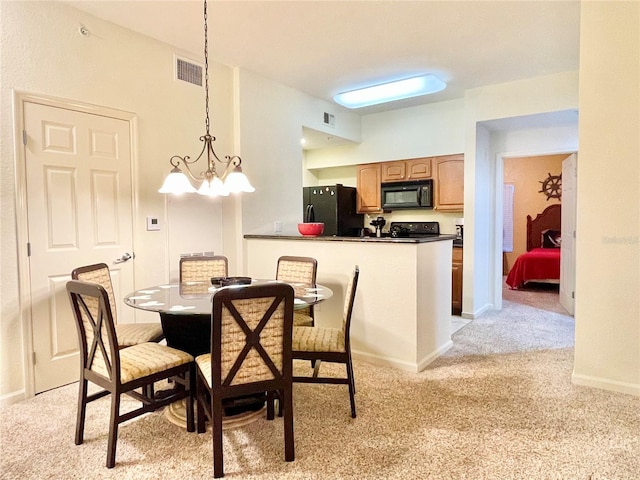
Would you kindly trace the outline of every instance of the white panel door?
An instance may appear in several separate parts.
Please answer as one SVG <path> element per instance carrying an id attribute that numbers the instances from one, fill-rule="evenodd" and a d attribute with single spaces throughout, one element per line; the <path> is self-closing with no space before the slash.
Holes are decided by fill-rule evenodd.
<path id="1" fill-rule="evenodd" d="M 30 250 L 29 261 L 34 358 L 35 393 L 79 380 L 78 338 L 66 291 L 66 284 L 73 269 L 80 266 L 103 262 L 110 266 L 116 299 L 133 290 L 133 267 L 130 262 L 113 263 L 127 252 L 132 255 L 132 212 L 130 126 L 128 121 L 56 107 L 26 102 L 24 109 L 28 227 Z M 118 303 L 116 307 L 120 322 L 134 321 L 132 312 Z"/>
<path id="2" fill-rule="evenodd" d="M 573 154 L 562 161 L 562 181 L 561 230 L 562 234 L 561 241 L 561 256 L 559 302 L 570 315 L 574 314 L 575 269 L 575 236 L 576 210 L 576 188 L 577 154 Z"/>

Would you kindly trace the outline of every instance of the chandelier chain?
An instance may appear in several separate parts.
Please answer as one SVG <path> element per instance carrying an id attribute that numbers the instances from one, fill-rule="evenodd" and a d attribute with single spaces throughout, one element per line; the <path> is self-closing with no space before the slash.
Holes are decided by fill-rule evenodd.
<path id="1" fill-rule="evenodd" d="M 205 0 L 204 3 L 204 47 L 205 69 L 205 95 L 206 117 L 205 126 L 206 124 L 206 135 L 209 136 L 210 134 L 209 104 L 209 85 L 208 62 L 208 35 L 207 12 L 207 1 Z"/>

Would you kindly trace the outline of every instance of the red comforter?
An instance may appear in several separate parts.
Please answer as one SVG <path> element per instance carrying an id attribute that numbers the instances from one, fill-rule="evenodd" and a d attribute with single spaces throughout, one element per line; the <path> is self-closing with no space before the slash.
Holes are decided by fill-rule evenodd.
<path id="1" fill-rule="evenodd" d="M 560 275 L 560 248 L 535 248 L 519 256 L 510 271 L 507 277 L 506 282 L 512 289 L 516 289 L 528 281 L 552 279 L 559 279 Z"/>

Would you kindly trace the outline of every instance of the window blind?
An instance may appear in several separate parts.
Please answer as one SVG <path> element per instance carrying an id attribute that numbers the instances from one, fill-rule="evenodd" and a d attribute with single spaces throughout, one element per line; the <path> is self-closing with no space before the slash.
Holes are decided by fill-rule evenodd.
<path id="1" fill-rule="evenodd" d="M 503 252 L 513 252 L 513 211 L 514 189 L 514 184 L 503 184 Z"/>

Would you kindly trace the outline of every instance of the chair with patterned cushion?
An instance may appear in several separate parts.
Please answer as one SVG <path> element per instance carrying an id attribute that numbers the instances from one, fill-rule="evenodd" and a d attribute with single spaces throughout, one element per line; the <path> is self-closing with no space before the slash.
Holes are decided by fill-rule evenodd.
<path id="1" fill-rule="evenodd" d="M 357 265 L 348 284 L 344 304 L 341 328 L 332 328 L 297 326 L 293 328 L 293 343 L 292 347 L 294 359 L 309 360 L 315 363 L 312 376 L 294 376 L 292 381 L 302 383 L 348 384 L 351 407 L 351 417 L 356 418 L 355 396 L 355 387 L 350 342 L 350 328 L 354 303 L 359 275 L 359 269 Z M 333 363 L 343 363 L 346 367 L 346 378 L 322 377 L 318 376 L 321 361 Z"/>
<path id="2" fill-rule="evenodd" d="M 164 339 L 161 323 L 117 323 L 117 310 L 110 272 L 108 267 L 105 263 L 101 263 L 81 267 L 74 269 L 71 274 L 72 279 L 101 285 L 107 292 L 120 348 L 122 348 L 146 342 L 158 342 Z"/>
<path id="3" fill-rule="evenodd" d="M 118 341 L 108 293 L 100 284 L 71 280 L 66 285 L 79 337 L 81 369 L 75 439 L 76 446 L 83 443 L 87 404 L 110 394 L 111 403 L 106 467 L 114 468 L 119 424 L 184 398 L 188 398 L 186 411 L 188 431 L 195 431 L 193 399 L 194 395 L 193 357 L 185 352 L 153 342 L 148 342 L 118 349 Z M 170 395 L 157 398 L 153 396 L 153 383 L 171 378 L 182 384 L 184 388 L 172 390 Z M 128 409 L 125 414 L 120 412 L 121 397 L 124 393 L 143 403 L 138 409 Z M 88 381 L 103 389 L 88 395 Z"/>
<path id="4" fill-rule="evenodd" d="M 211 352 L 196 357 L 197 411 L 197 432 L 205 433 L 205 418 L 211 422 L 212 432 L 214 478 L 224 477 L 223 462 L 223 432 L 222 428 L 223 402 L 228 399 L 257 394 L 267 398 L 267 420 L 274 419 L 273 399 L 277 395 L 284 414 L 285 461 L 293 461 L 295 457 L 294 448 L 291 341 L 292 335 L 294 292 L 292 286 L 282 283 L 270 283 L 238 287 L 225 287 L 217 290 L 212 299 L 211 334 Z"/>
<path id="5" fill-rule="evenodd" d="M 285 282 L 302 287 L 313 288 L 316 286 L 317 265 L 317 260 L 310 257 L 286 256 L 282 256 L 278 259 L 276 275 L 276 280 Z M 294 312 L 294 326 L 313 326 L 315 323 L 313 305 L 302 309 L 299 309 Z"/>
<path id="6" fill-rule="evenodd" d="M 202 281 L 209 282 L 212 277 L 228 277 L 228 259 L 224 256 L 217 255 L 215 256 L 189 256 L 180 258 L 180 282 L 193 282 Z"/>

